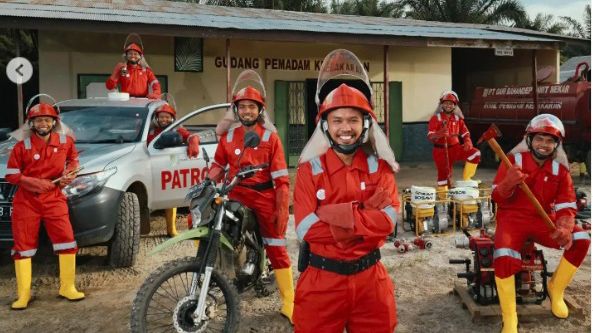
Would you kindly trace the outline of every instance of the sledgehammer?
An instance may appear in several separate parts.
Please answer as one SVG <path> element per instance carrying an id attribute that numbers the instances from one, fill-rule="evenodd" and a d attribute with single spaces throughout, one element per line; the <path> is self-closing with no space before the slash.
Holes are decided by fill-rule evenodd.
<path id="1" fill-rule="evenodd" d="M 480 138 L 477 143 L 478 145 L 482 142 L 486 141 L 499 158 L 501 160 L 504 162 L 508 169 L 512 168 L 512 164 L 498 143 L 497 144 L 496 138 L 502 136 L 500 131 L 495 124 L 491 124 L 489 128 Z M 532 204 L 536 209 L 541 218 L 545 221 L 547 225 L 552 231 L 556 229 L 555 224 L 551 220 L 537 199 L 523 180 L 519 186 L 524 193 L 525 193 Z"/>

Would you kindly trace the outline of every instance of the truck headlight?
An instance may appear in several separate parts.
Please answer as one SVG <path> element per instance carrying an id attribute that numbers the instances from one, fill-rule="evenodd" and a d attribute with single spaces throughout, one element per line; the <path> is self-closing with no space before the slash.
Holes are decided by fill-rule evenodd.
<path id="1" fill-rule="evenodd" d="M 83 196 L 97 190 L 101 189 L 108 179 L 117 172 L 117 168 L 115 167 L 109 169 L 95 173 L 91 174 L 83 175 L 76 178 L 68 185 L 61 190 L 67 198 L 75 198 Z"/>

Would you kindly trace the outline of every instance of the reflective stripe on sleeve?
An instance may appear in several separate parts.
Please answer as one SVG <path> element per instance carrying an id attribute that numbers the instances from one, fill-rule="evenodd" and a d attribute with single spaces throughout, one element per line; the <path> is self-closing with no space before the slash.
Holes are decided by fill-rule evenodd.
<path id="1" fill-rule="evenodd" d="M 268 238 L 262 237 L 263 244 L 269 246 L 286 246 L 286 240 L 284 239 L 272 238 Z"/>
<path id="2" fill-rule="evenodd" d="M 514 155 L 515 161 L 515 165 L 519 165 L 517 166 L 522 167 L 522 157 L 521 153 L 517 153 L 515 154 Z"/>
<path id="3" fill-rule="evenodd" d="M 554 209 L 556 212 L 563 209 L 568 208 L 578 209 L 577 208 L 576 202 L 568 202 L 564 203 L 554 204 Z"/>
<path id="4" fill-rule="evenodd" d="M 390 219 L 393 225 L 395 226 L 397 221 L 397 213 L 393 206 L 390 205 L 382 209 L 383 212 L 387 214 L 387 215 Z"/>
<path id="5" fill-rule="evenodd" d="M 7 175 L 14 174 L 18 174 L 20 173 L 20 169 L 16 168 L 8 168 L 6 169 L 6 173 Z"/>
<path id="6" fill-rule="evenodd" d="M 288 174 L 289 174 L 287 169 L 282 169 L 275 171 L 271 172 L 271 177 L 274 179 L 284 176 L 288 176 Z"/>
<path id="7" fill-rule="evenodd" d="M 572 238 L 574 241 L 579 240 L 590 240 L 590 236 L 588 232 L 584 231 L 580 231 L 582 232 L 576 232 L 572 234 Z"/>
<path id="8" fill-rule="evenodd" d="M 304 240 L 304 238 L 307 233 L 312 226 L 319 221 L 320 221 L 318 216 L 313 212 L 309 214 L 306 217 L 301 220 L 296 229 L 296 231 L 297 235 L 300 240 Z"/>

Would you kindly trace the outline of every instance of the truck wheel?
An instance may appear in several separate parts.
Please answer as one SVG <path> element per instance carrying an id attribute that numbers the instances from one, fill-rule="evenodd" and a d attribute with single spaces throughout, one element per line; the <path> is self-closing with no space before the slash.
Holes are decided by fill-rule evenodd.
<path id="1" fill-rule="evenodd" d="M 140 205 L 136 193 L 126 192 L 123 196 L 118 209 L 118 220 L 115 226 L 114 234 L 109 247 L 108 255 L 109 265 L 116 267 L 129 267 L 134 265 L 139 250 L 140 236 Z"/>

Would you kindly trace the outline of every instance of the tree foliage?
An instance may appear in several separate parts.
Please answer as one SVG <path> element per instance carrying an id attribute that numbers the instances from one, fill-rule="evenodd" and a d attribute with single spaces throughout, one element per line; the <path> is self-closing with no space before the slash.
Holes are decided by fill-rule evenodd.
<path id="1" fill-rule="evenodd" d="M 483 24 L 510 24 L 526 16 L 525 8 L 516 0 L 400 0 L 401 4 L 406 6 L 406 17 L 420 20 L 450 22 L 457 22 Z"/>
<path id="2" fill-rule="evenodd" d="M 330 12 L 336 14 L 383 17 L 393 17 L 398 18 L 403 16 L 404 12 L 404 5 L 399 2 L 390 1 L 368 0 L 346 0 L 342 1 L 338 0 L 331 0 Z"/>

